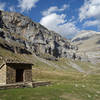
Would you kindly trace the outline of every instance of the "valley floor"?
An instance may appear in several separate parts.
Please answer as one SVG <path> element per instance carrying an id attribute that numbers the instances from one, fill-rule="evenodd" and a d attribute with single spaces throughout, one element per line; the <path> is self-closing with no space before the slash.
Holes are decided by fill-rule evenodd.
<path id="1" fill-rule="evenodd" d="M 52 85 L 48 86 L 44 86 L 35 88 L 31 88 L 15 89 L 4 90 L 0 90 L 0 100 L 100 100 L 100 64 L 92 64 L 89 62 L 85 62 L 75 61 L 68 59 L 59 59 L 59 61 L 47 61 L 41 58 L 39 58 L 35 56 L 31 56 L 16 54 L 3 50 L 0 47 L 0 55 L 6 57 L 4 58 L 9 57 L 16 58 L 21 60 L 25 60 L 29 61 L 34 62 L 33 71 L 33 80 L 36 81 L 40 80 L 47 81 L 52 81 Z M 1 64 L 3 62 L 1 61 L 0 61 Z"/>
<path id="2" fill-rule="evenodd" d="M 53 84 L 49 86 L 38 87 L 36 88 L 31 88 L 15 89 L 4 90 L 0 90 L 0 100 L 100 100 L 100 75 L 88 75 L 75 72 L 66 72 L 68 73 L 61 71 L 63 72 L 58 71 L 48 70 L 49 71 L 43 69 L 42 71 L 38 69 L 38 70 L 37 74 L 33 75 L 33 78 L 36 80 L 49 80 L 53 82 Z M 37 73 L 34 71 L 33 69 L 33 73 Z"/>

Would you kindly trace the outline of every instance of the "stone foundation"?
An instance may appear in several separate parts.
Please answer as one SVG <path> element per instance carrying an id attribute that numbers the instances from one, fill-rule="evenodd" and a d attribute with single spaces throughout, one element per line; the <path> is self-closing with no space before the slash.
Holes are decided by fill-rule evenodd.
<path id="1" fill-rule="evenodd" d="M 26 87 L 30 88 L 28 87 L 33 88 L 40 86 L 44 86 L 49 85 L 52 83 L 50 82 L 28 82 L 30 83 L 26 82 L 28 83 L 22 83 L 10 84 L 2 85 L 4 84 L 0 85 L 0 90 L 8 89 L 19 88 L 28 88 Z"/>

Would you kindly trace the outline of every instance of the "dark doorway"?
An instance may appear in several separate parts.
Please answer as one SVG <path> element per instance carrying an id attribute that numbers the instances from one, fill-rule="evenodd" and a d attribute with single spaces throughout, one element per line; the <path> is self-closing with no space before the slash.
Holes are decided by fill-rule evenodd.
<path id="1" fill-rule="evenodd" d="M 25 70 L 21 69 L 16 69 L 16 82 L 23 82 L 23 71 Z"/>

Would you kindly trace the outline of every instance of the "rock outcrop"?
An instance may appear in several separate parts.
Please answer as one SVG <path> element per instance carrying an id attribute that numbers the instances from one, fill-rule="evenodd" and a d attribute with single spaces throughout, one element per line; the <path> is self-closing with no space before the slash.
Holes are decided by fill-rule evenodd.
<path id="1" fill-rule="evenodd" d="M 81 56 L 81 60 L 84 61 L 90 61 L 94 63 L 100 62 L 100 32 L 90 31 L 84 31 L 80 32 L 77 36 L 72 39 L 73 43 L 78 46 L 78 48 L 77 55 Z"/>
<path id="2" fill-rule="evenodd" d="M 53 56 L 57 58 L 59 57 L 63 57 L 74 58 L 72 57 L 76 55 L 75 54 L 76 50 L 78 49 L 77 46 L 72 45 L 69 41 L 58 34 L 54 32 L 49 30 L 43 26 L 38 23 L 33 22 L 31 19 L 18 13 L 10 12 L 8 12 L 0 11 L 0 47 L 2 47 L 16 53 L 23 53 L 30 54 L 34 53 L 39 56 L 39 55 L 44 54 L 48 54 Z"/>

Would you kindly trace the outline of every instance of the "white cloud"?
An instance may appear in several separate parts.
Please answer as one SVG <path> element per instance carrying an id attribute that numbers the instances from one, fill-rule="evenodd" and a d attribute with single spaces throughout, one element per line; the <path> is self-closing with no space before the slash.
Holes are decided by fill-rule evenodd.
<path id="1" fill-rule="evenodd" d="M 59 8 L 56 6 L 51 7 L 45 11 L 42 12 L 43 17 L 41 18 L 40 23 L 41 24 L 46 27 L 50 30 L 52 30 L 60 34 L 65 37 L 67 37 L 69 34 L 69 36 L 74 35 L 80 30 L 75 26 L 75 22 L 71 20 L 67 21 L 66 16 L 66 15 L 61 12 L 67 9 L 66 8 L 70 7 L 69 6 L 65 4 L 66 5 L 64 5 L 60 8 Z M 60 12 L 60 14 L 56 13 L 59 12 Z"/>
<path id="2" fill-rule="evenodd" d="M 61 7 L 63 8 L 58 8 L 57 6 L 53 6 L 51 7 L 47 10 L 42 12 L 42 15 L 45 16 L 55 12 L 59 12 L 63 11 L 70 6 L 65 4 Z"/>
<path id="3" fill-rule="evenodd" d="M 50 14 L 46 16 L 45 16 L 40 20 L 40 24 L 41 24 L 48 28 L 49 29 L 54 31 L 60 34 L 65 37 L 67 37 L 67 35 L 73 35 L 77 33 L 78 32 L 78 28 L 76 27 L 74 22 L 67 22 L 66 18 L 65 20 L 66 15 L 64 14 L 60 14 L 60 15 L 55 13 L 51 13 L 53 14 Z"/>
<path id="4" fill-rule="evenodd" d="M 88 20 L 90 21 L 86 21 L 83 25 L 84 27 L 91 26 L 96 26 L 98 31 L 100 31 L 100 20 Z"/>
<path id="5" fill-rule="evenodd" d="M 100 0 L 85 0 L 85 3 L 84 4 L 80 9 L 79 17 L 81 21 L 87 18 L 95 17 L 96 18 L 100 18 Z"/>
<path id="6" fill-rule="evenodd" d="M 19 2 L 18 8 L 19 6 L 21 8 L 21 12 L 28 11 L 32 9 L 32 7 L 35 7 L 37 2 L 40 0 L 18 0 Z"/>
<path id="7" fill-rule="evenodd" d="M 95 20 L 91 21 L 86 21 L 84 24 L 84 26 L 95 26 L 100 24 L 100 21 L 98 20 Z"/>
<path id="8" fill-rule="evenodd" d="M 85 0 L 84 5 L 80 8 L 79 12 L 80 10 L 79 17 L 80 21 L 84 21 L 82 20 L 86 19 L 89 20 L 84 23 L 85 28 L 87 26 L 98 26 L 96 27 L 100 28 L 100 0 Z M 90 19 L 92 18 L 95 20 Z"/>
<path id="9" fill-rule="evenodd" d="M 6 5 L 5 3 L 0 2 L 0 10 L 4 10 Z"/>
<path id="10" fill-rule="evenodd" d="M 15 7 L 14 6 L 10 6 L 9 9 L 12 13 L 13 12 L 15 11 Z"/>

